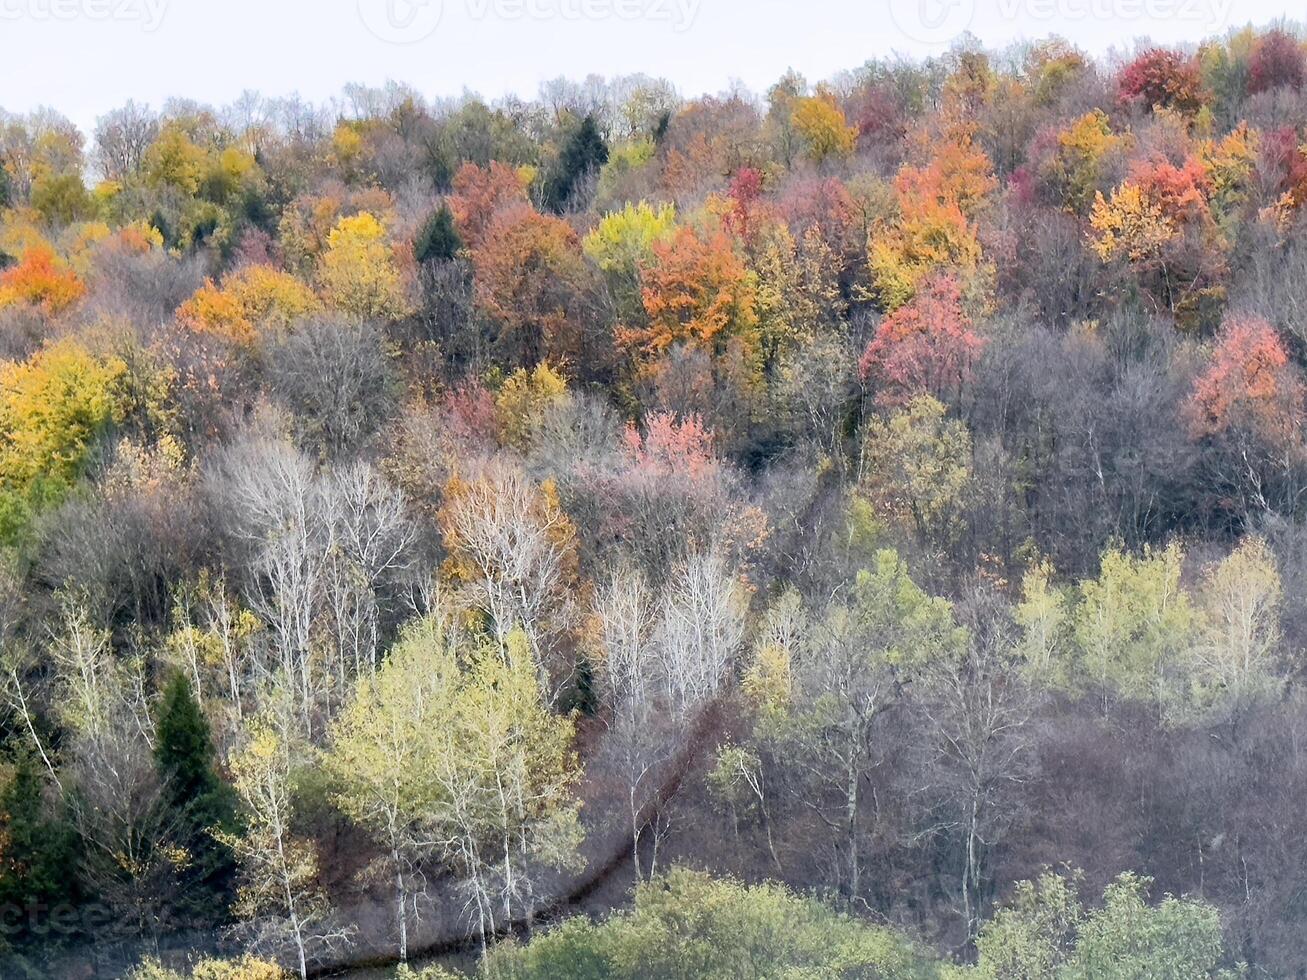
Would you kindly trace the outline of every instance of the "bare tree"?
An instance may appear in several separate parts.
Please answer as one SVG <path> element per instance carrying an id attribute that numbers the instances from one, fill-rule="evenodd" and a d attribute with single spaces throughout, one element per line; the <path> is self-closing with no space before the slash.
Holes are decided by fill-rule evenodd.
<path id="1" fill-rule="evenodd" d="M 1017 817 L 1017 790 L 1034 774 L 1033 743 L 1029 728 L 1035 701 L 1021 674 L 1022 660 L 1009 610 L 998 596 L 978 591 L 960 609 L 969 628 L 967 644 L 955 655 L 932 658 L 925 667 L 915 702 L 926 722 L 927 766 L 922 770 L 928 781 L 919 791 L 927 800 L 931 818 L 927 833 L 941 833 L 957 843 L 957 873 L 958 897 L 969 942 L 979 936 L 988 889 L 989 858 Z"/>
<path id="2" fill-rule="evenodd" d="M 683 720 L 716 695 L 734 666 L 742 645 L 747 605 L 738 575 L 734 575 L 720 549 L 714 549 L 693 554 L 674 572 L 664 597 L 658 636 L 661 676 L 669 703 L 677 717 Z"/>
<path id="3" fill-rule="evenodd" d="M 146 151 L 158 135 L 158 119 L 149 108 L 129 100 L 125 105 L 97 119 L 94 136 L 96 165 L 105 179 L 120 182 L 135 176 L 140 172 Z"/>
<path id="4" fill-rule="evenodd" d="M 538 663 L 550 674 L 553 686 L 568 682 L 574 666 L 562 661 L 558 641 L 574 626 L 578 610 L 574 593 L 576 582 L 575 528 L 548 487 L 534 484 L 517 466 L 494 462 L 475 480 L 455 485 L 440 512 L 441 529 L 452 561 L 465 584 L 471 603 L 486 614 L 501 648 L 512 630 L 523 628 Z"/>
<path id="5" fill-rule="evenodd" d="M 667 759 L 674 744 L 666 724 L 666 714 L 660 710 L 655 639 L 659 604 L 657 595 L 637 567 L 620 566 L 595 596 L 595 612 L 599 631 L 601 695 L 611 713 L 609 735 L 603 746 L 624 779 L 630 824 L 632 858 L 637 878 L 645 876 L 640 856 L 640 842 L 645 822 L 643 816 L 653 775 Z"/>

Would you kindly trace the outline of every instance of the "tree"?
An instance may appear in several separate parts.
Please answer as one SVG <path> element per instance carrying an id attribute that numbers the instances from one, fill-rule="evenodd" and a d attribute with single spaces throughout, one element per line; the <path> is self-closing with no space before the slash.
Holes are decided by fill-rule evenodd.
<path id="1" fill-rule="evenodd" d="M 128 975 L 128 980 L 286 980 L 287 974 L 275 964 L 247 955 L 237 960 L 202 959 L 184 974 L 166 968 L 157 960 L 147 959 L 134 971 Z"/>
<path id="2" fill-rule="evenodd" d="M 744 636 L 745 595 L 739 577 L 730 567 L 719 548 L 692 554 L 674 571 L 665 593 L 657 632 L 659 667 L 657 677 L 665 687 L 668 706 L 677 720 L 688 723 L 694 713 L 713 699 L 727 678 L 741 648 Z"/>
<path id="3" fill-rule="evenodd" d="M 921 540 L 943 547 L 951 543 L 961 529 L 961 520 L 973 479 L 971 437 L 965 423 L 948 418 L 944 406 L 928 395 L 920 395 L 887 418 L 875 417 L 869 422 L 863 440 L 859 488 L 873 503 L 880 516 L 895 524 L 908 524 Z"/>
<path id="4" fill-rule="evenodd" d="M 739 257 L 729 237 L 721 231 L 705 236 L 688 227 L 683 227 L 665 243 L 653 243 L 654 262 L 643 274 L 643 302 L 648 325 L 619 330 L 619 342 L 646 358 L 656 357 L 680 342 L 713 354 L 722 354 L 733 339 L 751 349 L 757 324 L 756 278 Z"/>
<path id="5" fill-rule="evenodd" d="M 975 273 L 981 261 L 981 249 L 973 219 L 997 185 L 988 156 L 974 144 L 966 130 L 949 134 L 925 166 L 903 165 L 896 176 L 893 189 L 898 215 L 868 238 L 868 259 L 877 297 L 883 309 L 892 311 L 910 300 L 922 282 L 933 273 L 950 271 L 966 277 Z"/>
<path id="6" fill-rule="evenodd" d="M 1223 951 L 1220 916 L 1216 909 L 1202 902 L 1177 899 L 1168 894 L 1158 906 L 1146 905 L 1146 896 L 1152 880 L 1126 873 L 1105 890 L 1103 908 L 1089 913 L 1078 930 L 1075 950 L 1065 973 L 1072 980 L 1086 980 L 1107 974 L 1127 980 L 1154 978 L 1161 980 L 1218 976 Z"/>
<path id="7" fill-rule="evenodd" d="M 382 331 L 375 324 L 337 315 L 315 316 L 299 323 L 297 329 L 276 340 L 267 352 L 268 386 L 293 411 L 303 444 L 315 450 L 322 459 L 339 459 L 363 446 L 394 412 L 397 386 L 393 358 Z"/>
<path id="8" fill-rule="evenodd" d="M 953 655 L 933 658 L 923 667 L 919 688 L 913 691 L 915 705 L 925 718 L 931 776 L 925 793 L 927 827 L 954 845 L 957 893 L 968 941 L 974 941 L 982 925 L 984 910 L 993 885 L 992 856 L 1018 818 L 1020 806 L 1019 791 L 1035 771 L 1034 742 L 1028 731 L 1035 705 L 1019 675 L 1019 651 L 1006 607 L 996 595 L 977 591 L 962 604 L 960 614 L 967 623 L 967 643 Z"/>
<path id="9" fill-rule="evenodd" d="M 572 788 L 581 771 L 572 750 L 573 722 L 548 711 L 529 649 L 520 631 L 506 636 L 505 645 L 474 645 L 438 612 L 408 627 L 375 680 L 361 684 L 355 699 L 335 726 L 329 768 L 337 781 L 337 799 L 345 812 L 371 832 L 382 847 L 394 890 L 401 955 L 406 955 L 407 929 L 415 887 L 408 873 L 415 858 L 433 849 L 462 875 L 482 943 L 518 912 L 534 916 L 538 870 L 573 866 L 580 831 Z"/>
<path id="10" fill-rule="evenodd" d="M 654 261 L 654 245 L 666 242 L 676 231 L 676 211 L 672 205 L 654 206 L 641 201 L 637 204 L 627 204 L 622 210 L 607 214 L 582 242 L 584 252 L 608 277 L 620 304 L 619 311 L 625 318 L 642 314 L 640 283 L 642 271 Z"/>
<path id="11" fill-rule="evenodd" d="M 241 834 L 219 833 L 219 840 L 231 848 L 241 866 L 237 913 L 255 922 L 254 946 L 279 954 L 288 947 L 292 952 L 300 980 L 307 980 L 309 967 L 323 950 L 332 948 L 343 939 L 343 931 L 332 926 L 330 906 L 318 883 L 318 862 L 312 843 L 297 835 L 294 828 L 295 805 L 293 779 L 304 752 L 288 722 L 288 711 L 273 704 L 247 723 L 244 745 L 229 762 L 235 789 L 244 806 L 245 828 Z"/>
<path id="12" fill-rule="evenodd" d="M 471 605 L 485 614 L 490 629 L 501 648 L 514 630 L 522 629 L 535 658 L 548 675 L 553 697 L 572 679 L 575 667 L 564 642 L 576 623 L 575 593 L 580 584 L 576 550 L 576 528 L 559 503 L 557 487 L 551 480 L 537 485 L 516 467 L 496 463 L 480 477 L 468 481 L 457 477 L 450 480 L 437 518 L 447 555 L 443 576 L 467 590 Z"/>
<path id="13" fill-rule="evenodd" d="M 597 174 L 609 157 L 608 145 L 600 133 L 593 115 L 586 115 L 568 138 L 544 189 L 544 202 L 551 210 L 561 213 L 574 204 L 574 197 L 582 184 Z"/>
<path id="14" fill-rule="evenodd" d="M 208 722 L 184 672 L 177 672 L 164 690 L 156 721 L 155 757 L 165 798 L 176 819 L 176 844 L 187 851 L 187 860 L 181 864 L 182 899 L 187 913 L 198 921 L 209 922 L 225 917 L 235 865 L 230 849 L 213 835 L 214 831 L 230 833 L 235 832 L 235 792 L 216 774 L 215 755 Z"/>
<path id="15" fill-rule="evenodd" d="M 1055 976 L 1076 980 L 1110 976 L 1124 980 L 1200 978 L 1215 980 L 1235 975 L 1220 969 L 1224 954 L 1218 910 L 1201 901 L 1166 897 L 1157 906 L 1146 903 L 1152 880 L 1125 872 L 1106 888 L 1103 907 L 1086 911 L 1077 894 L 1079 874 L 1069 878 L 1048 872 L 1036 882 L 1020 882 L 1011 905 L 999 911 L 985 927 L 977 944 L 979 956 L 974 972 L 986 980 L 1022 980 Z"/>
<path id="16" fill-rule="evenodd" d="M 1018 882 L 1010 899 L 985 925 L 976 940 L 977 960 L 974 973 L 984 980 L 1032 980 L 1055 977 L 1073 949 L 1075 933 L 1085 914 L 1078 895 L 1079 875 L 1068 877 L 1047 872 L 1036 880 Z"/>
<path id="17" fill-rule="evenodd" d="M 335 801 L 344 813 L 371 834 L 381 848 L 393 891 L 400 963 L 407 962 L 409 921 L 416 916 L 421 889 L 414 865 L 433 847 L 428 836 L 448 805 L 436 778 L 438 754 L 447 752 L 449 716 L 453 708 L 456 662 L 447 652 L 448 641 L 441 633 L 429 632 L 420 638 L 412 631 L 407 640 L 394 648 L 375 677 L 362 677 L 349 704 L 331 726 L 330 751 L 324 762 L 335 788 Z"/>
<path id="18" fill-rule="evenodd" d="M 1208 199 L 1211 188 L 1208 170 L 1196 156 L 1188 156 L 1179 166 L 1159 156 L 1140 160 L 1131 167 L 1129 178 L 1106 199 L 1097 194 L 1089 221 L 1096 237 L 1092 245 L 1102 261 L 1127 260 L 1134 275 L 1158 306 L 1176 317 L 1178 325 L 1192 329 L 1205 327 L 1211 315 L 1209 307 L 1218 304 L 1224 295 L 1223 280 L 1229 246 L 1214 218 Z"/>
<path id="19" fill-rule="evenodd" d="M 898 704 L 907 685 L 933 660 L 958 655 L 966 643 L 966 632 L 957 626 L 949 602 L 928 595 L 913 582 L 902 559 L 891 549 L 877 551 L 868 568 L 859 571 L 850 591 L 814 613 L 800 611 L 782 642 L 768 648 L 772 682 L 767 686 L 782 693 L 775 702 L 788 707 L 767 720 L 760 734 L 774 745 L 772 755 L 797 776 L 797 793 L 835 837 L 837 862 L 831 877 L 850 901 L 862 895 L 864 797 L 869 791 L 881 757 L 877 736 L 889 712 Z"/>
<path id="20" fill-rule="evenodd" d="M 1281 29 L 1274 29 L 1260 36 L 1253 50 L 1248 65 L 1248 91 L 1250 95 L 1282 87 L 1301 89 L 1307 69 L 1302 44 L 1298 39 Z"/>
<path id="21" fill-rule="evenodd" d="M 920 396 L 927 395 L 949 404 L 958 404 L 971 380 L 974 364 L 985 343 L 972 329 L 971 321 L 962 308 L 960 286 L 955 279 L 946 276 L 930 280 L 911 302 L 894 311 L 882 321 L 860 360 L 859 369 L 863 380 L 875 379 L 879 384 L 876 400 L 882 406 L 899 407 Z"/>
<path id="22" fill-rule="evenodd" d="M 62 798 L 48 799 L 44 771 L 28 751 L 18 754 L 0 792 L 0 903 L 9 908 L 29 911 L 69 908 L 78 898 L 76 873 L 79 845 L 74 828 L 68 819 Z M 10 945 L 20 946 L 33 939 L 26 928 L 21 927 L 6 938 Z"/>
<path id="23" fill-rule="evenodd" d="M 321 310 L 322 304 L 310 288 L 291 275 L 267 265 L 255 264 L 240 269 L 224 278 L 220 289 L 210 280 L 177 309 L 177 320 L 187 329 L 237 344 L 245 345 L 285 336 L 299 320 Z"/>
<path id="24" fill-rule="evenodd" d="M 638 880 L 646 876 L 639 849 L 645 824 L 644 806 L 651 794 L 649 786 L 671 753 L 674 742 L 660 707 L 656 665 L 655 631 L 658 621 L 658 596 L 644 574 L 636 567 L 625 565 L 615 569 L 611 577 L 596 590 L 595 599 L 597 676 L 601 701 L 611 713 L 608 736 L 602 748 L 612 755 L 625 785 L 633 867 Z"/>
<path id="25" fill-rule="evenodd" d="M 1217 340 L 1210 365 L 1196 379 L 1188 410 L 1190 422 L 1195 434 L 1201 436 L 1219 435 L 1237 427 L 1245 427 L 1275 443 L 1290 436 L 1295 426 L 1293 419 L 1303 396 L 1302 384 L 1295 370 L 1289 365 L 1288 354 L 1276 332 L 1266 320 L 1252 316 L 1235 316 L 1227 319 Z"/>
<path id="26" fill-rule="evenodd" d="M 1227 558 L 1206 568 L 1195 602 L 1200 622 L 1197 640 L 1191 651 L 1188 690 L 1180 693 L 1190 707 L 1210 718 L 1228 717 L 1237 722 L 1241 715 L 1282 688 L 1287 668 L 1281 650 L 1282 635 L 1280 618 L 1284 591 L 1274 556 L 1263 539 L 1249 535 Z"/>
<path id="27" fill-rule="evenodd" d="M 1146 111 L 1159 107 L 1191 114 L 1197 112 L 1202 104 L 1204 94 L 1196 60 L 1179 52 L 1155 48 L 1142 53 L 1122 70 L 1117 82 L 1119 97 L 1122 102 L 1138 102 Z"/>
<path id="28" fill-rule="evenodd" d="M 1128 138 L 1113 134 L 1108 116 L 1101 110 L 1096 109 L 1082 116 L 1065 129 L 1058 133 L 1056 154 L 1051 162 L 1049 175 L 1064 206 L 1074 214 L 1085 214 L 1093 203 L 1101 181 L 1114 156 L 1128 145 Z"/>
<path id="29" fill-rule="evenodd" d="M 464 246 L 454 226 L 453 214 L 448 205 L 442 205 L 429 216 L 422 226 L 414 245 L 414 256 L 419 263 L 444 262 L 454 259 Z"/>
<path id="30" fill-rule="evenodd" d="M 632 911 L 615 913 L 599 925 L 578 915 L 521 947 L 503 946 L 486 963 L 486 973 L 510 980 L 543 980 L 564 975 L 582 980 L 632 980 L 653 976 L 698 980 L 727 976 L 751 980 L 787 976 L 873 976 L 893 980 L 923 980 L 933 974 L 934 965 L 907 940 L 896 932 L 835 911 L 815 899 L 799 897 L 778 883 L 747 886 L 730 879 L 717 880 L 698 872 L 678 869 L 637 887 Z"/>
<path id="31" fill-rule="evenodd" d="M 565 379 L 547 364 L 541 363 L 531 370 L 519 368 L 506 379 L 495 397 L 495 407 L 501 440 L 506 444 L 520 450 L 528 450 L 534 430 L 547 421 L 551 412 L 569 403 L 571 399 Z"/>
<path id="32" fill-rule="evenodd" d="M 1161 551 L 1146 550 L 1138 558 L 1114 548 L 1104 553 L 1098 578 L 1080 583 L 1080 600 L 1073 614 L 1073 629 L 1080 655 L 1083 680 L 1098 687 L 1106 713 L 1111 695 L 1160 706 L 1164 703 L 1166 679 L 1192 640 L 1196 620 L 1190 596 L 1179 587 L 1184 554 L 1179 545 L 1174 543 Z"/>
<path id="33" fill-rule="evenodd" d="M 831 93 L 819 90 L 816 96 L 794 99 L 791 122 L 806 144 L 806 150 L 810 158 L 819 165 L 829 158 L 849 156 L 856 144 L 857 129 L 849 125 Z"/>
<path id="34" fill-rule="evenodd" d="M 97 209 L 95 200 L 88 192 L 79 174 L 44 174 L 35 180 L 32 187 L 30 203 L 49 226 L 64 226 L 80 221 L 88 221 L 95 217 Z"/>
<path id="35" fill-rule="evenodd" d="M 38 308 L 48 316 L 58 316 L 84 295 L 85 286 L 74 270 L 70 268 L 47 245 L 39 244 L 30 247 L 24 251 L 18 263 L 0 273 L 0 308 L 21 303 Z"/>
<path id="36" fill-rule="evenodd" d="M 508 207 L 527 203 L 526 187 L 518 172 L 495 160 L 486 169 L 470 162 L 464 164 L 453 179 L 453 193 L 447 201 L 458 232 L 470 249 L 478 249 L 497 212 Z"/>
<path id="37" fill-rule="evenodd" d="M 49 343 L 25 362 L 0 362 L 0 433 L 4 434 L 0 455 L 0 537 L 13 543 L 37 512 L 61 500 L 76 479 L 93 440 L 120 415 L 119 386 L 127 368 L 116 358 L 97 359 L 72 338 Z"/>
<path id="38" fill-rule="evenodd" d="M 125 105 L 97 118 L 94 136 L 96 162 L 105 180 L 123 182 L 139 175 L 144 164 L 147 151 L 158 135 L 158 122 L 148 106 L 141 106 L 129 100 Z"/>
<path id="39" fill-rule="evenodd" d="M 511 367 L 532 367 L 544 360 L 560 365 L 582 361 L 587 351 L 584 343 L 587 272 L 576 231 L 561 218 L 541 214 L 525 204 L 499 211 L 473 247 L 472 258 L 476 276 L 476 294 L 479 305 L 500 326 L 495 346 Z"/>
<path id="40" fill-rule="evenodd" d="M 402 282 L 382 225 L 372 214 L 362 212 L 354 216 L 342 218 L 327 236 L 327 248 L 319 263 L 318 279 L 324 298 L 329 305 L 343 312 L 357 317 L 384 320 L 400 319 L 410 311 Z"/>

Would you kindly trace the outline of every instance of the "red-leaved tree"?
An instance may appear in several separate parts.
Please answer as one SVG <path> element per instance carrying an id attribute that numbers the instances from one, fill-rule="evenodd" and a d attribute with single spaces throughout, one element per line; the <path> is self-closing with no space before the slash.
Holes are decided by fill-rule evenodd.
<path id="1" fill-rule="evenodd" d="M 1192 430 L 1196 436 L 1218 436 L 1238 427 L 1278 443 L 1289 435 L 1302 404 L 1302 384 L 1275 329 L 1264 318 L 1248 315 L 1234 315 L 1227 319 L 1218 337 L 1210 365 L 1196 380 L 1188 408 Z"/>
<path id="2" fill-rule="evenodd" d="M 1187 113 L 1196 112 L 1202 105 L 1202 85 L 1197 63 L 1191 56 L 1178 52 L 1155 48 L 1146 51 L 1124 68 L 1118 80 L 1118 91 L 1122 102 L 1140 102 L 1145 108 L 1164 107 Z"/>
<path id="3" fill-rule="evenodd" d="M 985 342 L 973 331 L 971 321 L 962 308 L 960 285 L 954 277 L 945 275 L 930 279 L 910 302 L 885 318 L 862 356 L 859 367 L 863 381 L 874 381 L 878 387 L 876 402 L 885 408 L 905 405 L 916 395 L 928 393 L 946 403 L 956 403 L 971 378 L 974 363 Z"/>
<path id="4" fill-rule="evenodd" d="M 1301 89 L 1304 79 L 1304 49 L 1298 40 L 1282 30 L 1276 29 L 1260 37 L 1249 60 L 1248 93 L 1254 94 L 1282 87 Z"/>

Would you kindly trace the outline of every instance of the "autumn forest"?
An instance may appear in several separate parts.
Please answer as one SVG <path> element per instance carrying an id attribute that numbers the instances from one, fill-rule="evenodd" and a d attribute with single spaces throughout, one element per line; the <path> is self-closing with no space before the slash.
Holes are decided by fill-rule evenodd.
<path id="1" fill-rule="evenodd" d="M 0 114 L 0 976 L 17 980 L 275 980 L 344 974 L 417 980 L 839 980 L 1113 980 L 1307 977 L 1307 34 L 1286 25 L 1234 30 L 1189 47 L 1092 56 L 1057 38 L 994 51 L 964 39 L 936 58 L 875 60 L 817 82 L 789 72 L 768 89 L 697 96 L 646 75 L 547 82 L 533 99 L 438 98 L 405 85 L 350 86 L 327 104 L 249 92 L 231 105 L 126 103 L 83 131 L 54 109 Z"/>

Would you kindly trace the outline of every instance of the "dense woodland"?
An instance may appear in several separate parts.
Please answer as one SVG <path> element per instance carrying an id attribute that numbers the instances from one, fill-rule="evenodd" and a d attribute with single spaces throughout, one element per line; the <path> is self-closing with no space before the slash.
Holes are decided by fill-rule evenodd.
<path id="1" fill-rule="evenodd" d="M 1057 39 L 992 53 L 966 42 L 932 61 L 877 60 L 818 84 L 789 73 L 768 90 L 692 98 L 651 77 L 549 82 L 533 101 L 433 100 L 403 85 L 351 89 L 325 107 L 250 93 L 231 106 L 125 104 L 84 134 L 53 110 L 0 118 L 0 972 L 5 978 L 267 980 L 367 964 L 412 978 L 1112 978 L 1307 977 L 1307 90 L 1307 48 L 1294 27 L 1238 31 L 1195 47 L 1092 58 Z"/>

